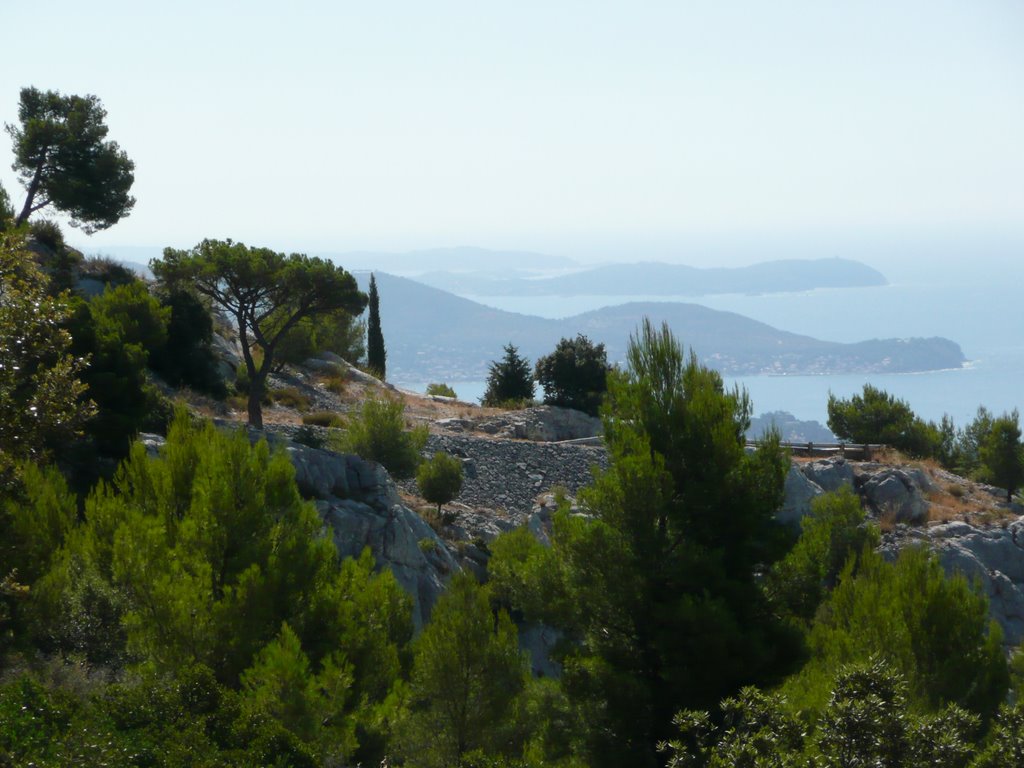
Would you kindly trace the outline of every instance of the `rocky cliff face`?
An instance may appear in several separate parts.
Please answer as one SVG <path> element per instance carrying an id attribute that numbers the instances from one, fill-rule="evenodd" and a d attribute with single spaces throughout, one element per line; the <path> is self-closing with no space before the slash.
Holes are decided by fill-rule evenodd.
<path id="1" fill-rule="evenodd" d="M 354 456 L 292 444 L 286 448 L 296 471 L 296 480 L 301 494 L 314 500 L 325 523 L 331 531 L 341 557 L 357 556 L 368 546 L 379 564 L 388 567 L 414 600 L 414 622 L 419 627 L 428 619 L 431 607 L 445 587 L 449 576 L 460 567 L 444 543 L 421 517 L 402 503 L 395 485 L 383 467 Z"/>

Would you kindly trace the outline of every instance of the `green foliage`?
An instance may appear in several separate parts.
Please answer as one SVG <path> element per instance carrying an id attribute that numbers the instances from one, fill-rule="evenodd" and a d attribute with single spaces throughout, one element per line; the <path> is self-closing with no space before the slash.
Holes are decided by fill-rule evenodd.
<path id="1" fill-rule="evenodd" d="M 830 393 L 828 401 L 828 426 L 840 439 L 858 443 L 882 443 L 917 457 L 931 457 L 941 453 L 943 440 L 941 430 L 933 423 L 924 421 L 915 415 L 908 404 L 869 384 L 864 384 L 862 395 L 854 395 L 848 399 L 839 399 Z"/>
<path id="2" fill-rule="evenodd" d="M 86 500 L 85 521 L 68 535 L 53 567 L 35 591 L 41 626 L 74 622 L 75 591 L 85 573 L 115 596 L 113 624 L 125 628 L 127 653 L 168 674 L 190 664 L 207 664 L 227 683 L 233 683 L 286 621 L 302 639 L 312 665 L 322 665 L 329 654 L 341 649 L 361 659 L 368 654 L 367 641 L 383 646 L 374 652 L 383 659 L 392 658 L 408 624 L 408 603 L 394 597 L 398 588 L 390 574 L 372 575 L 372 561 L 347 561 L 339 572 L 335 547 L 324 531 L 315 509 L 299 497 L 290 460 L 283 454 L 271 455 L 265 441 L 251 446 L 244 431 L 224 435 L 210 425 L 196 426 L 180 413 L 172 425 L 161 458 L 148 458 L 142 445 L 135 445 L 110 486 L 102 485 Z M 381 661 L 360 669 L 368 680 L 359 682 L 383 698 L 375 676 L 395 671 L 395 663 Z M 392 625 L 366 637 L 359 635 L 386 618 Z M 72 647 L 64 649 L 90 652 L 89 648 Z M 379 618 L 369 621 L 369 607 Z"/>
<path id="3" fill-rule="evenodd" d="M 806 622 L 811 620 L 825 595 L 836 586 L 840 574 L 850 558 L 857 558 L 865 549 L 872 550 L 878 545 L 880 537 L 878 527 L 867 522 L 858 497 L 849 486 L 843 486 L 840 491 L 823 495 L 812 501 L 810 514 L 803 518 L 801 536 L 785 558 L 775 564 L 768 576 L 766 588 L 773 601 L 785 614 Z"/>
<path id="4" fill-rule="evenodd" d="M 536 360 L 536 378 L 545 391 L 544 402 L 551 405 L 577 409 L 593 416 L 597 415 L 604 393 L 607 389 L 607 373 L 609 369 L 604 344 L 595 345 L 585 336 L 581 334 L 574 339 L 562 338 L 552 353 Z"/>
<path id="5" fill-rule="evenodd" d="M 456 398 L 457 394 L 452 387 L 445 383 L 429 383 L 426 388 L 426 394 L 432 396 L 439 396 L 443 397 Z"/>
<path id="6" fill-rule="evenodd" d="M 421 460 L 420 452 L 426 443 L 427 431 L 425 427 L 418 427 L 407 431 L 404 416 L 404 403 L 399 399 L 371 397 L 363 402 L 357 413 L 350 418 L 346 433 L 339 438 L 338 445 L 340 450 L 358 455 L 364 459 L 380 463 L 395 477 L 403 478 L 413 476 Z"/>
<path id="7" fill-rule="evenodd" d="M 12 231 L 0 232 L 0 389 L 0 476 L 9 473 L 12 461 L 25 458 L 39 459 L 48 451 L 77 434 L 92 411 L 93 405 L 82 396 L 86 387 L 80 382 L 86 361 L 72 354 L 70 334 L 62 327 L 71 315 L 71 308 L 65 296 L 48 297 L 46 279 L 34 265 L 30 253 L 26 251 L 23 236 Z"/>
<path id="8" fill-rule="evenodd" d="M 947 768 L 966 768 L 977 748 L 973 740 L 979 726 L 979 718 L 954 705 L 930 714 L 916 714 L 908 701 L 906 683 L 899 673 L 876 658 L 840 669 L 831 682 L 828 702 L 807 735 L 802 724 L 790 712 L 785 698 L 777 694 L 766 694 L 752 688 L 744 689 L 737 698 L 723 700 L 720 715 L 713 721 L 707 712 L 687 711 L 677 714 L 676 724 L 682 734 L 661 746 L 669 755 L 668 768 L 733 768 L 737 766 L 764 768 L 867 768 L 877 766 L 892 768 L 925 768 L 932 765 Z"/>
<path id="9" fill-rule="evenodd" d="M 285 623 L 278 637 L 259 653 L 253 666 L 242 674 L 242 709 L 251 715 L 270 717 L 304 743 L 313 746 L 315 753 L 321 761 L 340 763 L 353 753 L 356 747 L 355 721 L 345 716 L 348 695 L 354 678 L 351 669 L 340 654 L 329 656 L 322 664 L 319 673 L 314 674 L 298 637 Z"/>
<path id="10" fill-rule="evenodd" d="M 55 91 L 42 91 L 29 86 L 20 90 L 19 125 L 7 125 L 7 131 L 12 138 L 15 157 L 13 166 L 26 190 L 26 200 L 17 220 L 19 226 L 37 211 L 49 206 L 70 215 L 72 226 L 81 227 L 88 233 L 110 227 L 132 210 L 135 200 L 128 194 L 134 181 L 134 164 L 115 142 L 107 140 L 106 112 L 96 96 L 65 96 Z"/>
<path id="11" fill-rule="evenodd" d="M 341 428 L 345 426 L 345 421 L 338 413 L 330 411 L 318 411 L 303 414 L 302 419 L 303 424 L 331 428 Z"/>
<path id="12" fill-rule="evenodd" d="M 988 744 L 971 765 L 974 768 L 1024 768 L 1024 701 L 1019 699 L 1013 704 L 1002 703 L 997 714 Z"/>
<path id="13" fill-rule="evenodd" d="M 217 368 L 216 359 L 212 351 L 213 323 L 209 309 L 190 291 L 179 289 L 162 292 L 158 296 L 162 307 L 170 310 L 166 343 L 150 350 L 149 365 L 156 372 L 170 385 L 176 387 L 184 386 L 222 398 L 226 396 L 227 390 Z"/>
<path id="14" fill-rule="evenodd" d="M 992 420 L 991 425 L 978 447 L 979 458 L 982 466 L 982 477 L 990 483 L 1007 489 L 1007 502 L 1011 501 L 1014 493 L 1024 480 L 1024 447 L 1021 443 L 1021 431 L 1018 411 L 1014 411 Z"/>
<path id="15" fill-rule="evenodd" d="M 766 694 L 753 687 L 747 687 L 740 691 L 737 697 L 724 699 L 721 704 L 721 726 L 715 727 L 707 713 L 689 710 L 678 713 L 674 719 L 674 724 L 679 730 L 682 738 L 676 738 L 661 744 L 658 749 L 669 754 L 667 768 L 689 768 L 693 766 L 708 766 L 712 768 L 733 768 L 737 766 L 756 766 L 760 768 L 795 768 L 798 764 L 796 757 L 803 748 L 804 736 L 800 723 L 787 711 L 784 700 L 776 694 Z"/>
<path id="16" fill-rule="evenodd" d="M 907 679 L 912 703 L 917 707 L 933 710 L 951 703 L 990 716 L 1005 696 L 1009 681 L 1007 665 L 1001 650 L 1002 634 L 997 624 L 989 621 L 987 600 L 958 575 L 947 577 L 935 557 L 921 548 L 904 549 L 893 565 L 867 550 L 861 555 L 858 574 L 853 575 L 851 561 L 840 576 L 840 582 L 814 622 L 809 639 L 813 657 L 805 669 L 785 684 L 790 700 L 803 709 L 820 712 L 824 705 L 824 681 L 842 665 L 879 656 Z"/>
<path id="17" fill-rule="evenodd" d="M 189 288 L 208 298 L 236 322 L 249 383 L 248 416 L 250 425 L 262 429 L 262 402 L 267 377 L 275 367 L 278 344 L 304 320 L 330 315 L 343 311 L 353 316 L 361 313 L 366 301 L 365 295 L 358 291 L 354 278 L 343 269 L 327 261 L 298 254 L 287 255 L 264 248 L 253 248 L 231 241 L 205 240 L 190 251 L 165 249 L 163 259 L 151 261 L 151 267 L 162 284 L 169 289 L 180 287 Z"/>
<path id="18" fill-rule="evenodd" d="M 490 364 L 487 382 L 487 388 L 481 401 L 484 406 L 495 407 L 505 407 L 510 404 L 517 404 L 532 400 L 534 396 L 534 385 L 529 361 L 519 356 L 517 348 L 510 343 L 504 347 L 505 355 L 501 361 L 495 361 Z"/>
<path id="19" fill-rule="evenodd" d="M 89 434 L 95 438 L 101 451 L 116 456 L 125 456 L 129 442 L 144 425 L 152 424 L 154 415 L 159 415 L 159 395 L 147 382 L 146 371 L 150 350 L 162 348 L 166 343 L 171 309 L 160 305 L 140 280 L 129 284 L 107 289 L 88 303 L 79 303 L 71 324 L 74 330 L 73 350 L 77 355 L 90 355 L 90 366 L 82 377 L 88 388 L 88 395 L 97 403 L 98 411 L 88 428 Z"/>
<path id="20" fill-rule="evenodd" d="M 14 224 L 14 210 L 9 195 L 1 183 L 0 186 L 0 233 Z"/>
<path id="21" fill-rule="evenodd" d="M 427 461 L 422 463 L 416 473 L 417 483 L 421 494 L 426 501 L 436 504 L 440 516 L 441 506 L 453 500 L 460 492 L 463 481 L 463 474 L 462 463 L 458 459 L 443 452 L 437 452 Z"/>
<path id="22" fill-rule="evenodd" d="M 365 355 L 364 334 L 364 325 L 343 309 L 314 317 L 304 318 L 282 337 L 275 351 L 275 370 L 281 370 L 285 364 L 299 365 L 310 358 L 319 356 L 326 352 L 333 353 L 348 361 L 357 361 Z"/>
<path id="23" fill-rule="evenodd" d="M 41 243 L 53 251 L 56 252 L 62 251 L 65 247 L 64 237 L 59 225 L 55 220 L 35 220 L 30 223 L 30 231 L 35 238 Z"/>
<path id="24" fill-rule="evenodd" d="M 386 351 L 381 327 L 379 305 L 379 295 L 374 275 L 371 274 L 369 290 L 367 331 L 367 365 L 371 372 L 383 381 L 386 377 Z"/>
<path id="25" fill-rule="evenodd" d="M 490 566 L 497 596 L 563 630 L 574 640 L 564 651 L 563 686 L 587 727 L 587 756 L 593 765 L 655 765 L 655 744 L 668 735 L 674 713 L 683 707 L 707 705 L 753 681 L 778 679 L 797 655 L 794 633 L 772 618 L 754 572 L 779 557 L 789 537 L 773 516 L 780 503 L 788 463 L 775 438 L 754 454 L 746 454 L 744 437 L 750 403 L 740 391 L 726 392 L 719 375 L 687 357 L 667 327 L 658 332 L 647 322 L 629 345 L 626 370 L 610 373 L 604 423 L 611 464 L 580 497 L 590 517 L 573 516 L 565 509 L 556 514 L 550 554 L 521 535 L 495 542 Z"/>
<path id="26" fill-rule="evenodd" d="M 467 753 L 480 749 L 491 755 L 513 756 L 521 747 L 512 736 L 512 721 L 516 700 L 525 686 L 528 673 L 526 662 L 519 649 L 515 627 L 505 612 L 493 613 L 485 591 L 467 574 L 458 574 L 434 606 L 430 622 L 415 642 L 409 708 L 398 732 L 399 748 L 409 767 L 456 766 Z"/>
<path id="27" fill-rule="evenodd" d="M 311 404 L 311 400 L 296 387 L 287 387 L 270 392 L 270 396 L 273 401 L 280 405 L 302 411 L 308 410 Z"/>

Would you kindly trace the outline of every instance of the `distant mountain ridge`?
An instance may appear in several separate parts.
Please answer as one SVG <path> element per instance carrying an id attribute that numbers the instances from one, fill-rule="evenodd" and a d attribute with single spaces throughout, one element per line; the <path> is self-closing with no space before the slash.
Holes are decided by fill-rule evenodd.
<path id="1" fill-rule="evenodd" d="M 730 375 L 912 372 L 960 367 L 966 359 L 957 343 L 944 338 L 868 340 L 852 344 L 824 341 L 780 330 L 732 312 L 724 312 L 685 302 L 638 302 L 614 306 L 556 320 L 497 310 L 409 279 L 376 272 L 380 294 L 382 325 L 387 347 L 389 378 L 396 382 L 482 380 L 486 375 L 488 364 L 501 356 L 501 347 L 510 341 L 532 360 L 551 352 L 559 339 L 583 333 L 595 341 L 605 343 L 611 362 L 622 361 L 629 338 L 646 316 L 656 323 L 667 322 L 681 341 L 693 349 L 704 363 Z M 356 275 L 364 290 L 370 275 Z"/>
<path id="2" fill-rule="evenodd" d="M 329 259 L 349 270 L 379 270 L 393 274 L 416 275 L 440 269 L 487 274 L 514 274 L 524 271 L 531 273 L 578 268 L 579 264 L 570 258 L 527 251 L 507 250 L 497 250 L 468 246 L 418 250 L 402 253 L 389 253 L 365 251 L 356 251 L 341 253 L 313 253 Z"/>
<path id="3" fill-rule="evenodd" d="M 772 293 L 805 291 L 820 288 L 884 286 L 888 282 L 882 273 L 860 262 L 837 258 L 811 260 L 775 260 L 737 268 L 702 268 L 659 262 L 603 265 L 556 276 L 532 278 L 514 277 L 497 277 L 475 273 L 463 274 L 451 271 L 427 272 L 415 278 L 420 282 L 460 295 L 499 296 L 647 295 L 656 296 L 693 296 L 732 293 Z"/>

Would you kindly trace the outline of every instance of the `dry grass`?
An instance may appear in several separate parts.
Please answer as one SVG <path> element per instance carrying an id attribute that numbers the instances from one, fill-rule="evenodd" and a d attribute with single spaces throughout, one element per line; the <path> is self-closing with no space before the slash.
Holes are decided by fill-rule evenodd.
<path id="1" fill-rule="evenodd" d="M 303 414 L 301 422 L 305 425 L 310 425 L 333 428 L 343 428 L 345 425 L 345 421 L 339 414 L 329 411 L 319 411 Z"/>
<path id="2" fill-rule="evenodd" d="M 899 509 L 896 505 L 886 504 L 880 511 L 878 522 L 881 532 L 886 533 L 892 532 L 897 526 L 899 514 Z"/>

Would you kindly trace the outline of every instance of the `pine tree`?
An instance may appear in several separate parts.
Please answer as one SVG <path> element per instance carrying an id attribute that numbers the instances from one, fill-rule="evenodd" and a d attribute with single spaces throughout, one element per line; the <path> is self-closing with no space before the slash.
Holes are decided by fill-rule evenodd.
<path id="1" fill-rule="evenodd" d="M 532 400 L 534 395 L 534 387 L 531 364 L 528 360 L 519 356 L 517 348 L 510 343 L 504 347 L 505 355 L 501 361 L 495 361 L 490 364 L 486 391 L 481 401 L 484 406 L 499 407 L 509 404 Z"/>
<path id="2" fill-rule="evenodd" d="M 379 296 L 374 275 L 371 274 L 369 293 L 369 314 L 367 330 L 367 365 L 383 381 L 386 376 L 386 351 L 380 323 Z"/>

